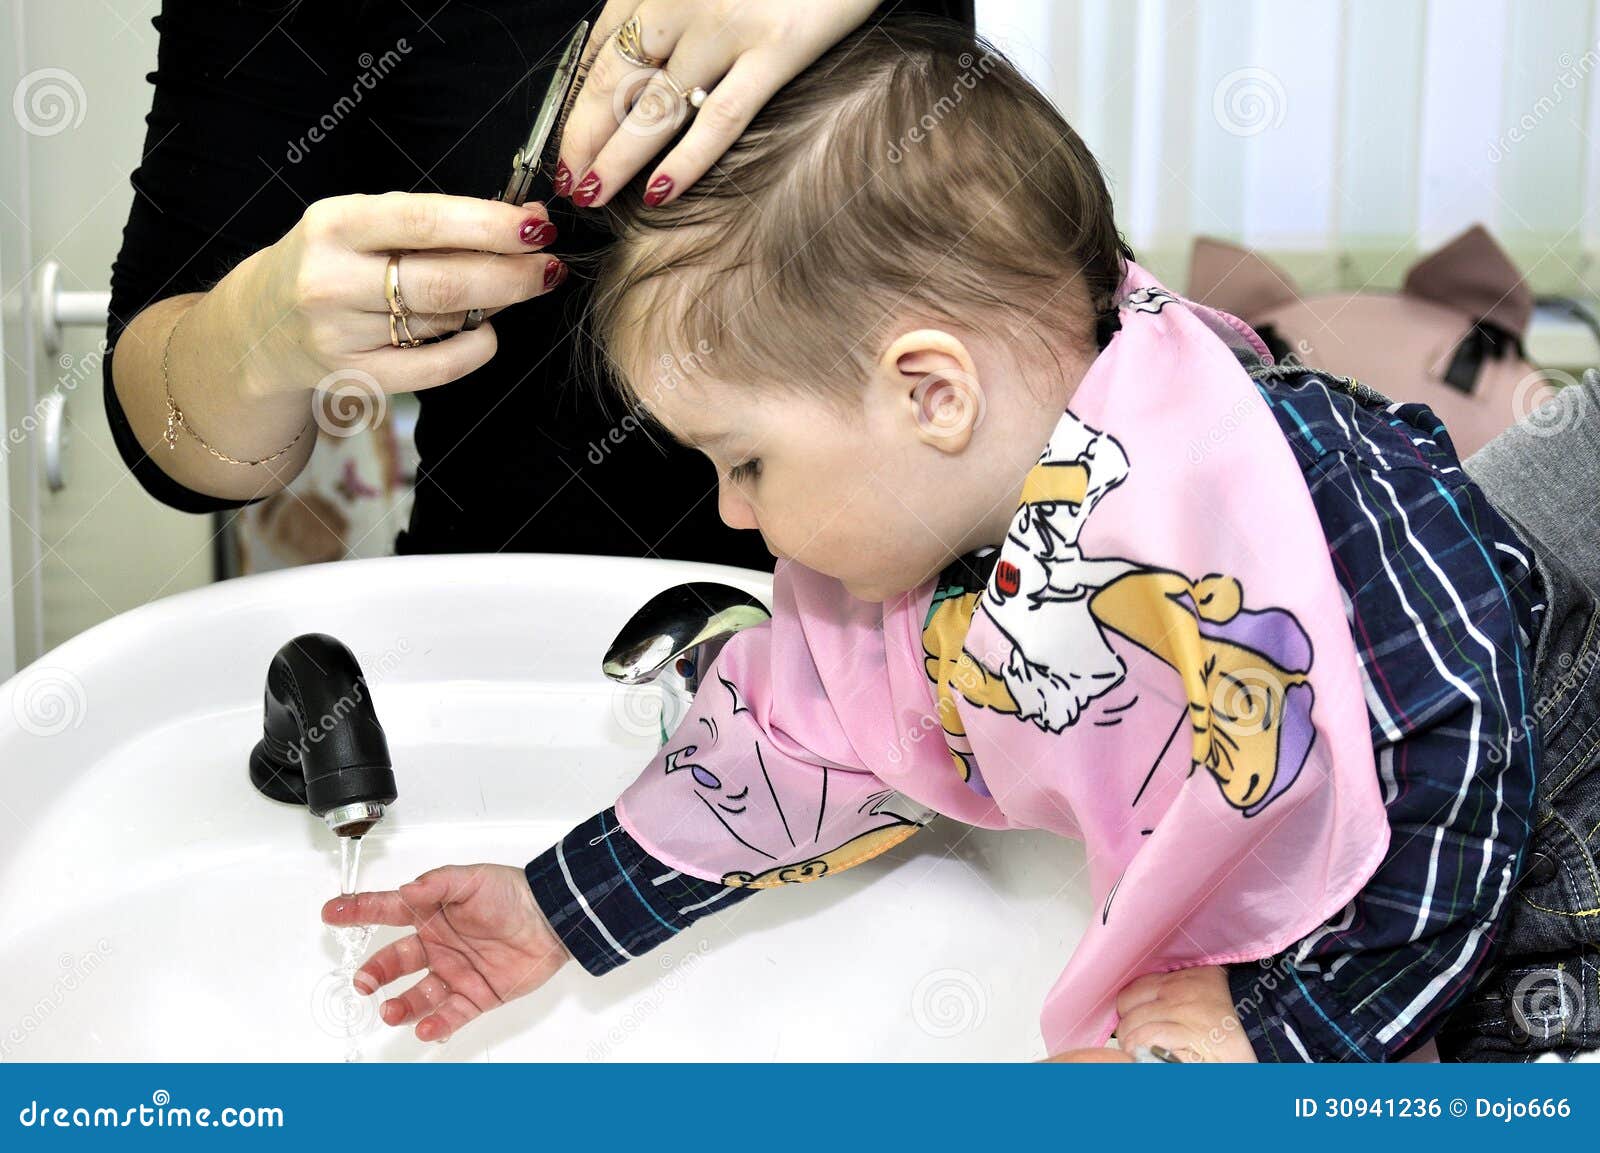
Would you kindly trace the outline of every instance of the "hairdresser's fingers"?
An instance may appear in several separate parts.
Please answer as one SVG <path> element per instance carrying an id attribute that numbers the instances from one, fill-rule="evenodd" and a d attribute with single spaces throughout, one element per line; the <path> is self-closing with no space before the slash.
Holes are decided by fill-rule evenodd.
<path id="1" fill-rule="evenodd" d="M 781 88 L 861 24 L 876 7 L 875 0 L 814 0 L 804 5 L 769 0 L 765 3 L 739 5 L 738 36 L 748 48 L 730 65 L 718 65 L 718 20 L 727 21 L 714 3 L 686 32 L 666 68 L 686 90 L 697 82 L 709 92 L 688 131 L 651 174 L 645 187 L 659 192 L 653 203 L 665 203 L 700 178 L 732 145 L 767 101 Z M 715 79 L 715 84 L 685 78 L 698 73 Z"/>
<path id="2" fill-rule="evenodd" d="M 1213 1059 L 1212 1053 L 1199 1036 L 1191 1029 L 1181 1024 L 1169 1022 L 1153 1022 L 1125 1032 L 1119 1028 L 1118 1037 L 1119 1044 L 1125 1052 L 1131 1054 L 1141 1048 L 1161 1047 L 1186 1063 L 1199 1063 Z"/>
<path id="3" fill-rule="evenodd" d="M 427 251 L 405 254 L 398 263 L 397 278 L 401 297 L 407 309 L 415 313 L 447 313 L 508 305 L 542 294 L 559 284 L 564 275 L 562 262 L 556 256 L 538 252 L 517 256 L 480 253 L 435 254 Z M 375 254 L 364 256 L 338 275 L 350 281 L 351 289 L 364 288 L 358 297 L 369 312 L 388 314 L 389 308 L 384 289 L 387 258 Z"/>
<path id="4" fill-rule="evenodd" d="M 462 312 L 448 314 L 414 313 L 406 317 L 404 327 L 395 322 L 393 334 L 403 339 L 407 332 L 415 339 L 422 340 L 458 333 L 462 328 L 467 314 Z M 370 351 L 390 344 L 391 324 L 389 315 L 372 312 L 361 314 L 358 320 L 351 325 L 352 330 L 359 329 L 359 333 L 352 332 L 351 342 L 355 347 L 351 351 Z"/>
<path id="5" fill-rule="evenodd" d="M 708 117 L 727 141 L 717 155 L 737 138 L 775 87 L 754 89 L 742 100 L 722 85 L 748 44 L 748 37 L 760 35 L 759 30 L 744 27 L 755 20 L 716 19 L 703 15 L 688 26 L 661 70 L 642 70 L 627 78 L 627 86 L 617 89 L 616 109 L 626 114 L 578 182 L 572 199 L 581 206 L 599 207 L 625 186 L 642 167 L 669 146 L 690 117 Z M 659 176 L 646 190 L 646 204 L 661 204 L 673 190 L 673 178 Z M 696 113 L 686 94 L 697 87 L 712 94 Z M 600 190 L 592 195 L 585 191 L 591 177 Z"/>
<path id="6" fill-rule="evenodd" d="M 682 139 L 671 149 L 647 182 L 646 204 L 662 205 L 703 176 L 737 139 L 774 92 L 791 77 L 776 74 L 774 54 L 758 50 L 744 53 L 725 76 L 715 82 Z M 600 161 L 609 163 L 611 148 L 609 144 Z"/>
<path id="7" fill-rule="evenodd" d="M 309 234 L 360 252 L 412 251 L 443 248 L 510 254 L 526 253 L 538 247 L 539 225 L 549 219 L 544 207 L 536 203 L 518 206 L 480 198 L 428 193 L 393 192 L 374 195 L 355 194 L 333 197 L 313 203 L 303 216 L 301 225 Z"/>
<path id="8" fill-rule="evenodd" d="M 581 87 L 563 126 L 555 184 L 556 195 L 572 195 L 578 204 L 576 189 L 589 173 L 593 161 L 627 114 L 627 102 L 655 70 L 632 65 L 619 52 L 613 40 L 617 27 L 634 15 L 639 16 L 643 51 L 652 58 L 669 59 L 696 7 L 681 0 L 613 0 L 607 3 L 590 34 L 583 58 L 587 66 Z"/>
<path id="9" fill-rule="evenodd" d="M 348 353 L 355 354 L 372 351 L 390 345 L 390 326 L 388 313 L 361 313 L 357 321 L 348 326 L 350 330 Z M 413 314 L 407 317 L 406 323 L 413 339 L 424 340 L 440 337 L 452 337 L 463 330 L 467 314 L 462 312 L 443 314 Z M 484 310 L 484 318 L 492 318 L 509 305 Z M 403 338 L 405 330 L 396 325 L 395 334 Z"/>
<path id="10" fill-rule="evenodd" d="M 491 359 L 497 348 L 497 335 L 492 325 L 486 323 L 475 329 L 461 332 L 449 339 L 410 348 L 383 347 L 357 358 L 351 368 L 332 375 L 337 378 L 328 387 L 350 394 L 362 389 L 390 394 L 419 391 L 459 379 Z"/>

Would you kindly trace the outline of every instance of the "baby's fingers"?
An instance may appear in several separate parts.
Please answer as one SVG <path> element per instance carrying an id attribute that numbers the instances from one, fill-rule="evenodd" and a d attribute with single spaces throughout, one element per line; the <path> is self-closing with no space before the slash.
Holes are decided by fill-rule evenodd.
<path id="1" fill-rule="evenodd" d="M 398 1026 L 426 1016 L 449 996 L 449 988 L 443 980 L 430 972 L 399 996 L 385 1001 L 380 1008 L 380 1014 L 384 1022 L 391 1026 Z"/>
<path id="2" fill-rule="evenodd" d="M 1169 973 L 1155 973 L 1143 976 L 1132 982 L 1121 991 L 1116 999 L 1115 1006 L 1118 1013 L 1124 1016 L 1136 1007 L 1158 999 L 1161 994 L 1162 987 L 1169 977 Z"/>
<path id="3" fill-rule="evenodd" d="M 458 1030 L 481 1014 L 481 1010 L 466 997 L 458 993 L 450 993 L 436 1010 L 417 1024 L 415 1034 L 419 1040 L 430 1042 L 441 1042 L 446 1040 Z"/>
<path id="4" fill-rule="evenodd" d="M 323 923 L 334 926 L 344 926 L 377 924 L 393 926 L 409 926 L 419 919 L 419 912 L 396 891 L 350 893 L 331 899 L 324 904 L 321 914 Z"/>
<path id="5" fill-rule="evenodd" d="M 419 935 L 412 934 L 381 949 L 359 966 L 353 978 L 353 983 L 359 992 L 368 995 L 404 976 L 426 967 L 426 952 Z"/>

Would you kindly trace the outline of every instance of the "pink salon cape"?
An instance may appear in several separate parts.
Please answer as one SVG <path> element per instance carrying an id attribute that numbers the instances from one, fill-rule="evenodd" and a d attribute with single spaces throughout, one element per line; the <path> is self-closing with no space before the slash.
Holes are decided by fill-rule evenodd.
<path id="1" fill-rule="evenodd" d="M 852 598 L 837 581 L 791 562 L 776 571 L 773 620 L 734 636 L 721 653 L 679 728 L 615 805 L 619 822 L 650 854 L 691 875 L 732 885 L 771 886 L 815 880 L 885 852 L 938 814 L 988 829 L 1045 829 L 1085 842 L 1094 916 L 1044 1001 L 1040 1026 L 1049 1052 L 1104 1043 L 1116 1027 L 1116 993 L 1142 973 L 1266 958 L 1307 935 L 1344 906 L 1374 872 L 1389 844 L 1357 661 L 1325 539 L 1292 451 L 1230 346 L 1257 338 L 1238 320 L 1170 294 L 1133 264 L 1119 298 L 1121 328 L 1091 366 L 1026 482 L 986 587 L 940 588 L 937 580 L 881 605 Z"/>

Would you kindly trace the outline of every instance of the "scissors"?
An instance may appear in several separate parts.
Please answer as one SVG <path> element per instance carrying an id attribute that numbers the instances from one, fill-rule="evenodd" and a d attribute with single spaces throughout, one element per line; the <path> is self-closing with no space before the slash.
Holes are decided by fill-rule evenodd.
<path id="1" fill-rule="evenodd" d="M 578 77 L 583 49 L 591 24 L 586 20 L 579 20 L 559 59 L 526 141 L 512 157 L 510 178 L 497 200 L 518 205 L 527 201 L 535 177 L 544 165 L 547 146 L 558 120 L 564 124 L 572 100 L 581 85 L 573 83 Z M 483 309 L 472 309 L 467 314 L 462 330 L 476 329 L 486 317 Z"/>

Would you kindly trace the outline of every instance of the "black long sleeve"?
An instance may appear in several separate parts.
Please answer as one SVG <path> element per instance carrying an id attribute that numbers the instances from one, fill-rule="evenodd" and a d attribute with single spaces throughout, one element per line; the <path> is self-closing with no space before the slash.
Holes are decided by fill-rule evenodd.
<path id="1" fill-rule="evenodd" d="M 288 163 L 287 143 L 304 135 L 334 103 L 337 79 L 353 61 L 352 26 L 357 6 L 341 4 L 287 6 L 265 0 L 167 0 L 153 22 L 160 35 L 156 70 L 146 77 L 156 86 L 140 165 L 132 175 L 134 195 L 120 251 L 112 268 L 107 343 L 112 352 L 103 359 L 105 402 L 114 442 L 136 478 L 157 499 L 183 511 L 204 512 L 247 504 L 196 493 L 168 477 L 137 443 L 112 385 L 113 352 L 128 323 L 150 304 L 170 296 L 207 290 L 245 257 L 277 240 L 298 220 L 305 203 L 340 190 L 343 150 L 334 142 L 306 153 L 298 165 Z"/>
<path id="2" fill-rule="evenodd" d="M 348 193 L 399 190 L 486 196 L 497 194 L 568 33 L 578 19 L 596 15 L 600 5 L 572 0 L 434 0 L 425 6 L 361 0 L 165 0 L 155 24 L 160 34 L 154 101 L 121 250 L 113 267 L 108 343 L 113 349 L 128 322 L 149 304 L 172 295 L 208 289 L 245 257 L 281 238 L 313 200 Z M 637 433 L 606 445 L 617 420 L 581 382 L 577 324 L 585 284 L 575 280 L 561 291 L 516 305 L 495 319 L 501 345 L 493 361 L 460 380 L 419 393 L 419 475 L 411 524 L 396 543 L 399 551 L 548 551 L 680 557 L 770 569 L 772 561 L 755 533 L 738 533 L 719 523 L 710 464 L 678 446 L 659 447 Z M 182 511 L 205 512 L 244 505 L 193 491 L 168 477 L 136 442 L 113 387 L 111 354 L 104 358 L 104 398 L 114 441 L 133 474 L 154 498 Z M 560 232 L 557 253 L 591 251 L 605 235 L 563 200 L 548 205 Z M 877 14 L 936 13 L 972 23 L 972 2 L 901 0 L 881 5 Z"/>

